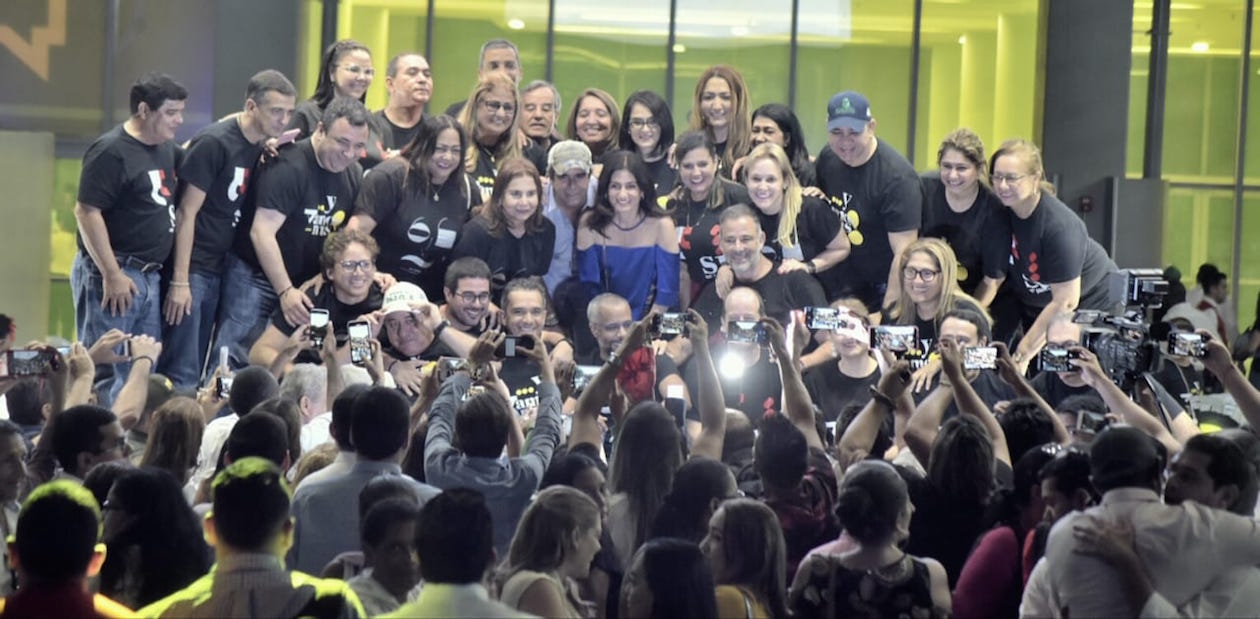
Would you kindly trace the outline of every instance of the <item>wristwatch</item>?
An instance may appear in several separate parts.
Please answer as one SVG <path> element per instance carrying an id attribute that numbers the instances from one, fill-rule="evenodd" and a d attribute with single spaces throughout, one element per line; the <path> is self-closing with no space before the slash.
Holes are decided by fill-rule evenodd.
<path id="1" fill-rule="evenodd" d="M 813 275 L 817 273 L 817 265 L 812 259 L 806 262 L 806 269 L 809 274 Z"/>

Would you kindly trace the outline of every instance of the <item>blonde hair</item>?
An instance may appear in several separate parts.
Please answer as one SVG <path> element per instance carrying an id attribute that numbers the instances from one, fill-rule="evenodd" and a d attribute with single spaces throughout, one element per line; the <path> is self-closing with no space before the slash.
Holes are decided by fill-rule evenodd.
<path id="1" fill-rule="evenodd" d="M 1055 195 L 1056 188 L 1046 180 L 1041 151 L 1035 144 L 1028 140 L 1021 138 L 1013 138 L 1005 141 L 991 157 L 988 170 L 991 175 L 998 159 L 1003 156 L 1013 156 L 1020 160 L 1025 167 L 1026 173 L 1036 175 L 1039 181 L 1039 189 L 1051 195 Z"/>
<path id="2" fill-rule="evenodd" d="M 477 110 L 484 96 L 496 89 L 501 89 L 510 94 L 514 107 L 510 125 L 499 138 L 493 149 L 495 159 L 500 161 L 512 157 L 520 157 L 522 153 L 517 137 L 520 117 L 520 97 L 515 85 L 508 77 L 500 74 L 493 74 L 485 77 L 475 86 L 466 102 L 457 119 L 469 138 L 467 144 L 465 155 L 465 170 L 470 173 L 475 171 L 479 163 L 480 153 L 476 137 L 478 133 Z"/>
<path id="3" fill-rule="evenodd" d="M 955 150 L 965 157 L 977 170 L 980 184 L 986 187 L 990 187 L 989 174 L 986 164 L 984 145 L 980 137 L 969 128 L 964 127 L 956 129 L 945 136 L 938 149 L 937 158 L 938 167 L 947 150 Z"/>
<path id="4" fill-rule="evenodd" d="M 744 165 L 745 175 L 758 161 L 769 160 L 775 163 L 782 178 L 784 186 L 783 207 L 780 213 L 776 238 L 782 247 L 793 247 L 795 243 L 797 218 L 802 209 L 803 199 L 802 190 L 786 153 L 783 148 L 771 142 L 766 142 L 754 148 L 748 155 Z"/>
<path id="5" fill-rule="evenodd" d="M 985 319 L 991 324 L 992 319 L 977 300 L 959 289 L 957 278 L 958 264 L 954 251 L 945 241 L 930 236 L 916 240 L 906 247 L 899 258 L 896 275 L 900 278 L 912 255 L 916 253 L 927 254 L 935 263 L 940 272 L 937 277 L 941 278 L 941 289 L 938 306 L 932 321 L 938 325 L 945 315 L 957 307 L 957 303 L 960 299 L 969 302 L 980 310 Z M 914 303 L 910 298 L 907 288 L 903 283 L 899 298 L 894 303 L 888 314 L 899 324 L 914 324 L 917 314 Z"/>
<path id="6" fill-rule="evenodd" d="M 748 153 L 751 146 L 752 123 L 749 105 L 749 90 L 740 73 L 734 68 L 728 65 L 715 65 L 706 70 L 698 79 L 693 96 L 693 106 L 690 116 L 690 130 L 703 131 L 716 143 L 712 130 L 700 109 L 700 104 L 705 86 L 709 80 L 716 77 L 725 81 L 730 88 L 734 105 L 734 113 L 731 117 L 725 147 L 720 160 L 726 170 L 731 170 L 736 160 Z"/>

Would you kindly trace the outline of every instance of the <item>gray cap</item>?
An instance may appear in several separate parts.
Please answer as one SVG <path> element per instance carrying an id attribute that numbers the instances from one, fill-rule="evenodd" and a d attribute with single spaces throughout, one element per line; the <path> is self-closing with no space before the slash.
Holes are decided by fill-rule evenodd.
<path id="1" fill-rule="evenodd" d="M 547 165 L 549 174 L 562 175 L 575 168 L 579 168 L 588 173 L 592 170 L 592 155 L 589 147 L 580 141 L 570 140 L 564 140 L 553 145 L 549 152 Z"/>

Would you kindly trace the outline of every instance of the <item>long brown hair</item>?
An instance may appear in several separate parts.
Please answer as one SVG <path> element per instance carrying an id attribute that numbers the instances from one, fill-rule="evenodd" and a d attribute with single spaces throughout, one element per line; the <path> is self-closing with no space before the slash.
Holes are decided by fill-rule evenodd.
<path id="1" fill-rule="evenodd" d="M 506 230 L 507 226 L 503 203 L 508 185 L 517 177 L 530 177 L 535 185 L 539 202 L 534 213 L 526 222 L 526 231 L 537 231 L 542 229 L 545 217 L 542 212 L 543 188 L 540 175 L 533 163 L 523 158 L 517 157 L 505 160 L 500 164 L 491 196 L 489 202 L 481 212 L 480 217 L 487 221 L 490 234 L 497 238 L 502 236 Z"/>
<path id="2" fill-rule="evenodd" d="M 145 452 L 140 465 L 165 469 L 182 483 L 187 481 L 190 469 L 196 464 L 203 434 L 206 425 L 200 405 L 194 399 L 178 396 L 170 399 L 157 409 L 150 420 Z"/>
<path id="3" fill-rule="evenodd" d="M 615 148 L 620 134 L 621 120 L 617 104 L 613 97 L 605 91 L 597 88 L 587 88 L 576 98 L 566 124 L 566 139 L 582 141 L 577 134 L 577 124 L 578 114 L 583 100 L 588 97 L 593 97 L 599 100 L 605 107 L 609 114 L 610 123 L 609 136 L 599 144 L 588 144 L 594 156 L 598 157 L 610 149 Z"/>
<path id="4" fill-rule="evenodd" d="M 690 129 L 695 130 L 702 130 L 714 141 L 712 130 L 700 109 L 701 98 L 706 84 L 711 78 L 720 78 L 727 83 L 731 91 L 734 108 L 730 121 L 725 149 L 721 157 L 721 162 L 725 170 L 731 170 L 735 160 L 747 154 L 751 146 L 752 125 L 749 104 L 749 90 L 741 74 L 734 68 L 728 65 L 715 65 L 706 70 L 697 81 L 693 98 L 693 106 L 690 117 Z"/>
<path id="5" fill-rule="evenodd" d="M 718 582 L 717 584 L 742 585 L 753 589 L 773 619 L 784 619 L 788 618 L 785 575 L 786 571 L 786 543 L 778 517 L 767 505 L 754 499 L 739 498 L 723 502 L 719 507 L 725 514 L 722 532 L 722 549 L 727 561 L 728 582 Z M 714 574 L 715 579 L 722 576 Z"/>

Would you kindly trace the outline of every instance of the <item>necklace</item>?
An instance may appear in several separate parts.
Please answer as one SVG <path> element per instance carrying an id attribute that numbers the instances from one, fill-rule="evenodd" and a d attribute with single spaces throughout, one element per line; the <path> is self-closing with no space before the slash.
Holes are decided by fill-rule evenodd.
<path id="1" fill-rule="evenodd" d="M 646 214 L 641 214 L 637 222 L 630 226 L 624 227 L 621 225 L 613 218 L 610 223 L 619 230 L 626 232 L 632 231 L 638 228 L 646 220 Z"/>

